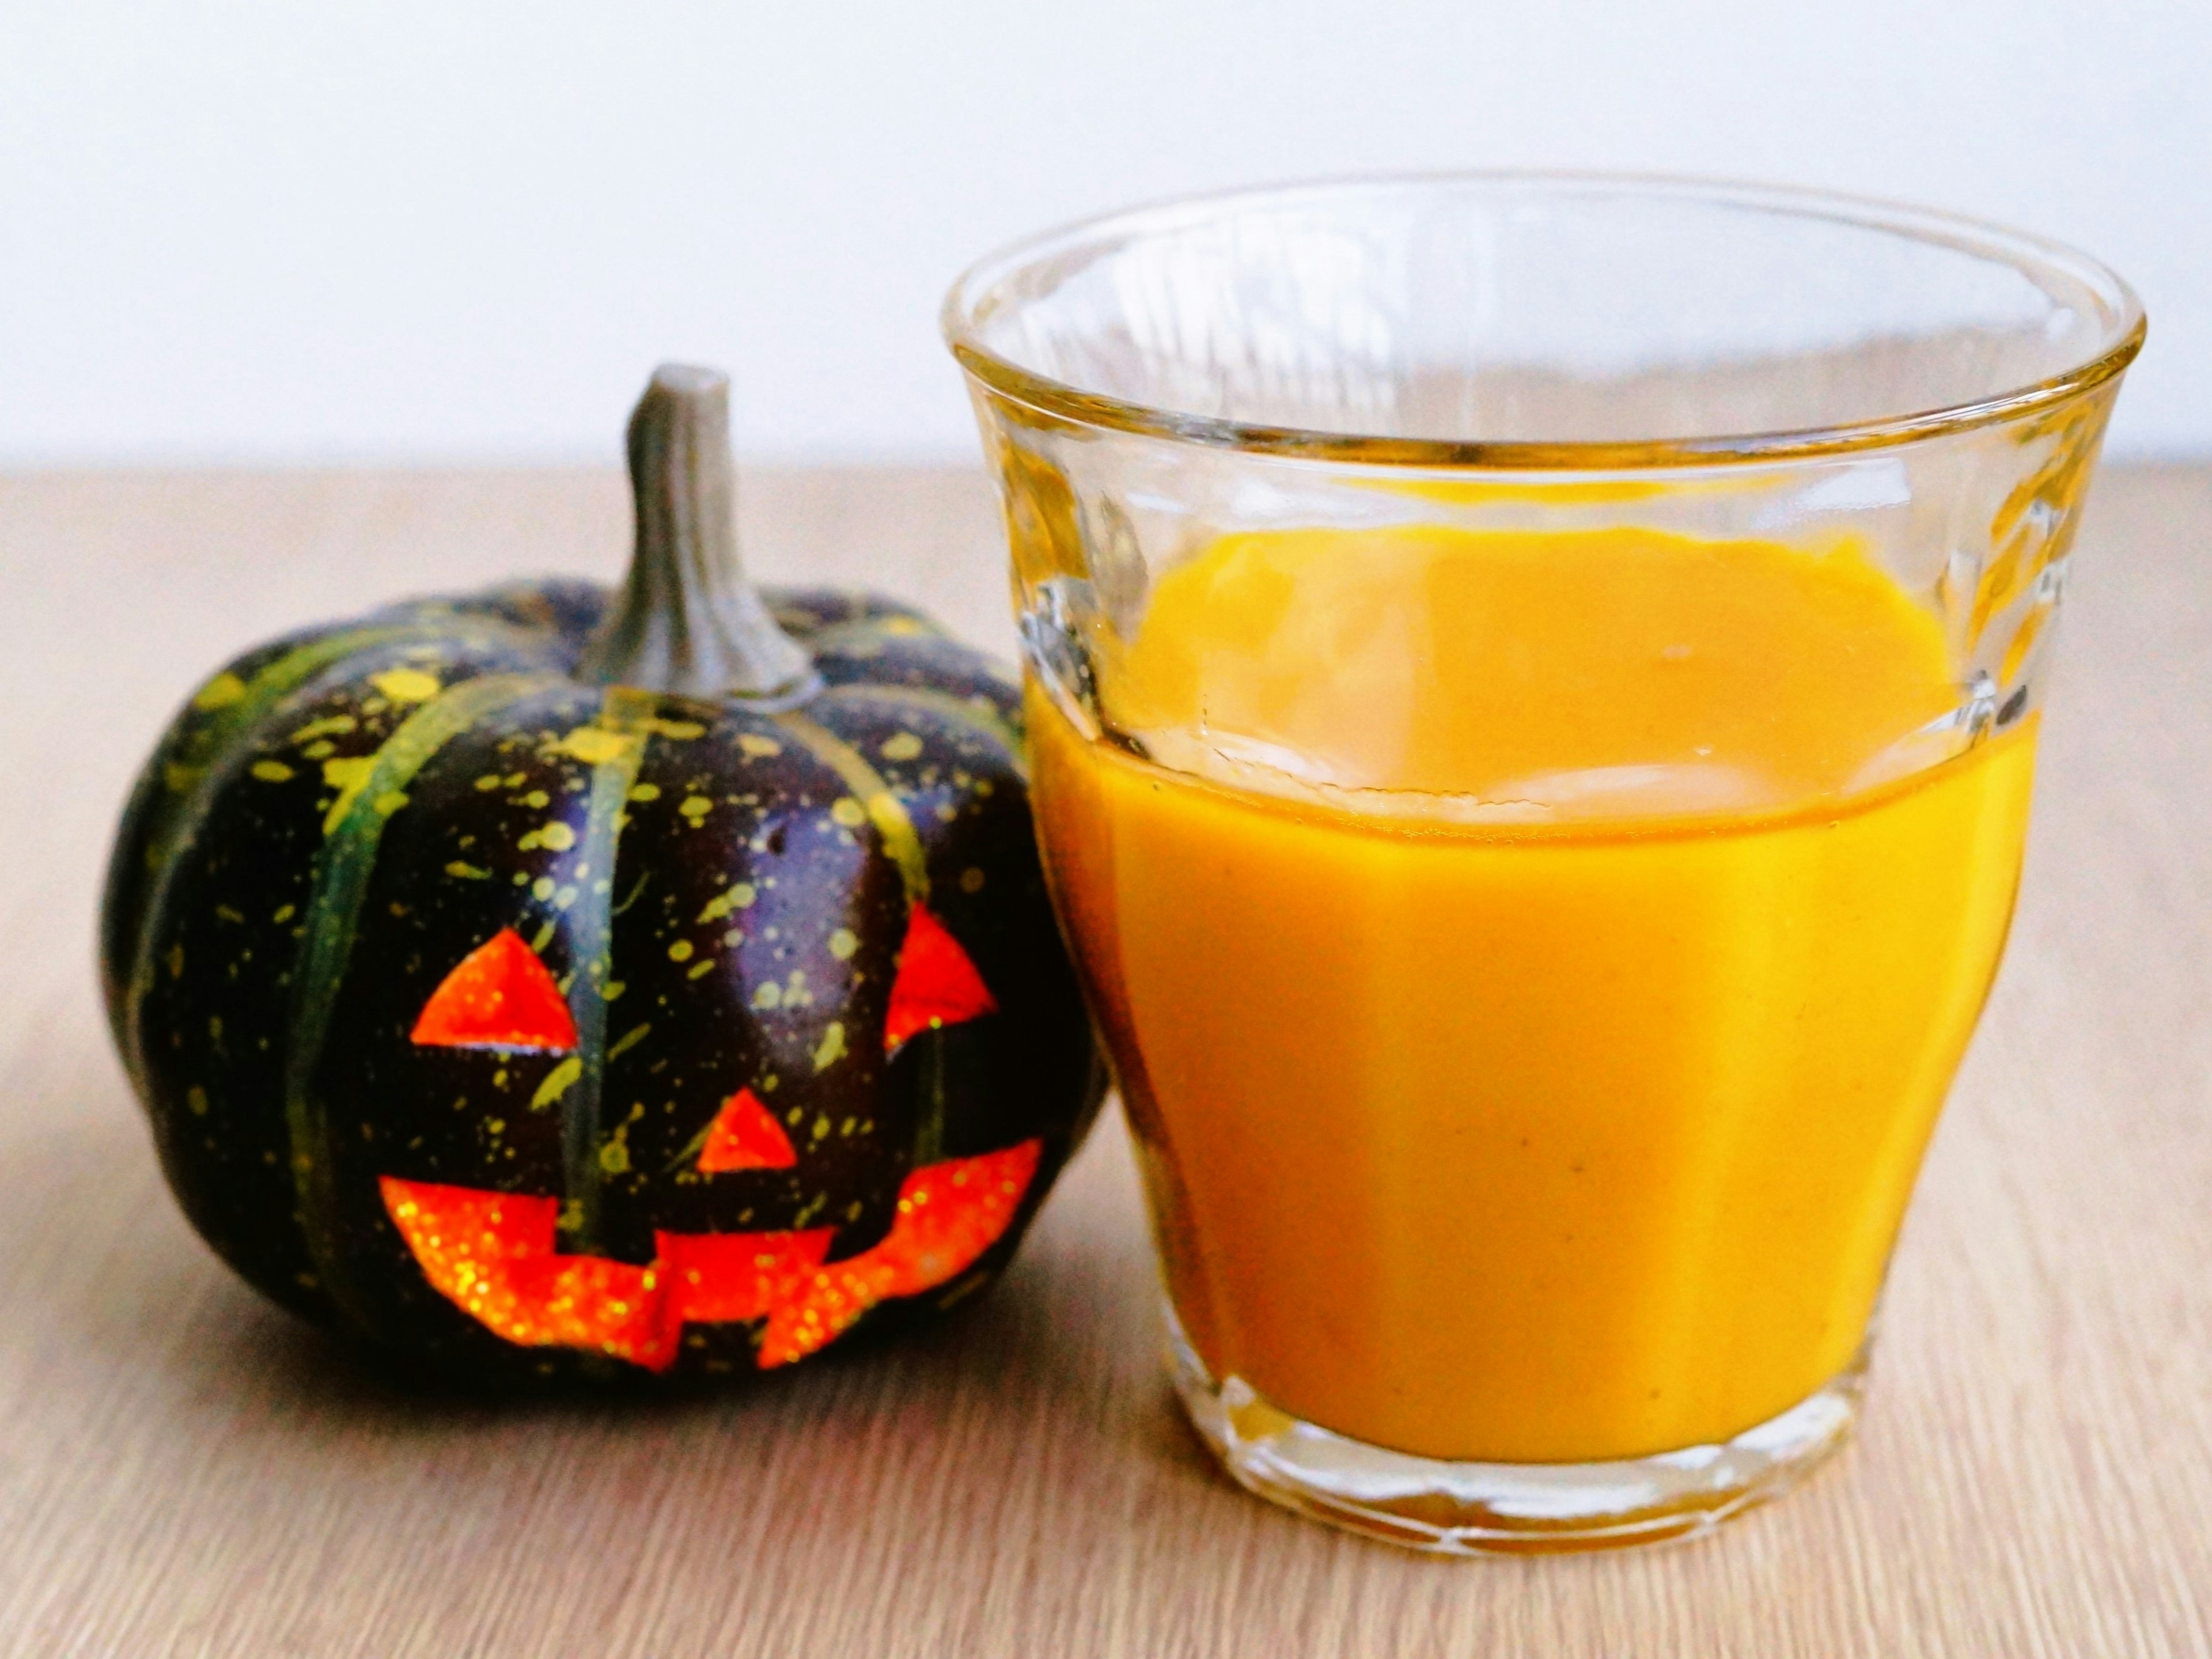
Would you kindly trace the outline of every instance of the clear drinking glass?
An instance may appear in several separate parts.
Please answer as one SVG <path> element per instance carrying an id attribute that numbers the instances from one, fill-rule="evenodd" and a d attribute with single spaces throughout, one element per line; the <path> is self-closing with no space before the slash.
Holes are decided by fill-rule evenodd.
<path id="1" fill-rule="evenodd" d="M 1692 1533 L 1787 1488 L 1848 1433 L 1883 1274 L 1922 1152 L 1996 966 L 2020 870 L 2043 676 L 2084 489 L 2143 314 L 2125 284 L 2088 258 L 2027 235 L 1921 210 L 1783 190 L 1599 176 L 1468 175 L 1320 184 L 1153 207 L 1044 235 L 983 261 L 954 288 L 945 315 L 1004 495 L 1028 683 L 1034 797 L 1054 894 L 1127 1104 L 1164 1273 L 1175 1381 L 1196 1426 L 1239 1482 L 1295 1510 L 1444 1553 L 1585 1547 Z"/>

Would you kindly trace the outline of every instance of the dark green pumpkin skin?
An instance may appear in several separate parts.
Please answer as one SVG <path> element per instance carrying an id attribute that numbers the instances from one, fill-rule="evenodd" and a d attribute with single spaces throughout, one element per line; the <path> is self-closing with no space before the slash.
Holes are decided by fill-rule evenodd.
<path id="1" fill-rule="evenodd" d="M 585 1352 L 509 1344 L 431 1288 L 385 1210 L 379 1176 L 562 1198 L 561 1251 L 649 1262 L 655 1235 L 837 1226 L 833 1262 L 883 1238 L 910 1169 L 1041 1139 L 1043 1152 L 1014 1223 L 968 1274 L 938 1292 L 879 1304 L 861 1323 L 883 1329 L 959 1298 L 1000 1270 L 1097 1109 L 1102 1076 L 1038 869 L 1020 760 L 1018 695 L 988 663 L 909 610 L 872 598 L 796 590 L 766 594 L 785 629 L 811 651 L 827 689 L 787 714 L 583 684 L 573 671 L 607 599 L 596 586 L 549 582 L 410 604 L 256 647 L 217 675 L 175 719 L 131 796 L 112 857 L 102 921 L 103 982 L 114 1035 L 152 1123 L 164 1171 L 191 1224 L 232 1267 L 278 1303 L 428 1370 L 494 1384 L 643 1373 Z M 556 1054 L 416 1047 L 409 1035 L 428 996 L 470 951 L 509 927 L 532 943 L 566 995 L 578 1031 L 573 1081 L 561 1088 Z M 884 1015 L 912 899 L 923 894 L 995 996 L 999 1012 L 884 1048 Z M 695 1168 L 708 1122 L 744 1086 L 787 1125 L 797 1165 L 702 1177 Z M 753 1370 L 753 1330 L 734 1324 L 688 1326 L 672 1376 Z M 635 732 L 628 747 L 573 738 L 580 729 Z"/>

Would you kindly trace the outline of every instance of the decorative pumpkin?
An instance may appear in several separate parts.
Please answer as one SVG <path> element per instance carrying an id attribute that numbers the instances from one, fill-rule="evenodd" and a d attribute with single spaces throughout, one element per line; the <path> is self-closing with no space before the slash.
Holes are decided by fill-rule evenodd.
<path id="1" fill-rule="evenodd" d="M 102 927 L 109 1018 L 190 1222 L 235 1270 L 281 1304 L 416 1364 L 481 1380 L 754 1370 L 803 1358 L 853 1327 L 943 1308 L 983 1285 L 1003 1264 L 1096 1109 L 1103 1076 L 1042 887 L 1023 779 L 1017 695 L 989 664 L 908 608 L 871 596 L 752 590 L 739 572 L 732 525 L 726 381 L 708 371 L 663 368 L 629 427 L 638 543 L 624 592 L 549 581 L 408 604 L 260 646 L 210 679 L 175 720 L 132 794 L 112 858 Z"/>

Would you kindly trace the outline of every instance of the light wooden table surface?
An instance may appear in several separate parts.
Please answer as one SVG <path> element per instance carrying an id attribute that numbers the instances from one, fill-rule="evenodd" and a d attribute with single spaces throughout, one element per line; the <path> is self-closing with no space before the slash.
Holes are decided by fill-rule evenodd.
<path id="1" fill-rule="evenodd" d="M 283 625 L 536 568 L 612 576 L 626 550 L 625 492 L 614 473 L 0 477 L 0 1649 L 20 1655 L 1176 1656 L 1341 1654 L 2212 1656 L 2212 468 L 2110 471 L 2099 485 L 2078 567 L 2023 904 L 2002 979 L 1935 1147 L 1898 1261 L 1862 1440 L 1802 1493 L 1692 1546 L 1608 1557 L 1449 1565 L 1336 1535 L 1243 1497 L 1215 1475 L 1180 1422 L 1160 1372 L 1153 1283 L 1121 1124 L 1103 1121 L 1005 1284 L 967 1319 L 904 1348 L 832 1358 L 721 1400 L 620 1409 L 580 1402 L 503 1410 L 404 1398 L 371 1383 L 221 1270 L 172 1208 L 94 1009 L 92 912 L 112 812 L 169 708 L 226 653 Z M 756 571 L 894 587 L 1002 651 L 1010 646 L 994 515 L 981 478 L 961 472 L 753 475 L 742 511 Z"/>

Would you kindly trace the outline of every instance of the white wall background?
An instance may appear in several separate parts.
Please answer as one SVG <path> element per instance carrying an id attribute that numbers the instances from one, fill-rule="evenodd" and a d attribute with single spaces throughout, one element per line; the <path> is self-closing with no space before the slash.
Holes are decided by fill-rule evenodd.
<path id="1" fill-rule="evenodd" d="M 2116 453 L 2212 452 L 2212 0 L 306 0 L 120 4 L 110 0 L 0 0 L 0 463 L 613 459 L 625 410 L 652 362 L 674 356 L 728 365 L 738 376 L 738 438 L 749 459 L 921 458 L 973 453 L 964 396 L 934 325 L 941 291 L 969 258 L 1026 230 L 1133 200 L 1225 185 L 1357 169 L 1526 165 L 1680 170 L 1811 183 L 1951 206 L 2075 240 L 2115 264 L 2146 296 L 2152 341 L 2120 404 Z"/>

